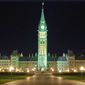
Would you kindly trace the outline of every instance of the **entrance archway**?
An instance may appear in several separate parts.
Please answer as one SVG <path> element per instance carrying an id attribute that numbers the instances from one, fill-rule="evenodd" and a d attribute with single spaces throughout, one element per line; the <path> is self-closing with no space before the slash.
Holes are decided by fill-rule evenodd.
<path id="1" fill-rule="evenodd" d="M 41 72 L 45 72 L 43 71 L 45 70 L 42 66 L 41 71 Z"/>

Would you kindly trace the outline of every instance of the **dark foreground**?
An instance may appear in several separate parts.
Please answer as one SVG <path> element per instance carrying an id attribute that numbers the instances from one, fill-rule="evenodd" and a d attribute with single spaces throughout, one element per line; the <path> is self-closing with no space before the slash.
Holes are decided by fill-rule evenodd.
<path id="1" fill-rule="evenodd" d="M 22 79 L 24 79 L 30 76 L 33 76 L 33 73 L 21 72 L 12 72 L 12 77 L 10 72 L 0 72 L 0 85 L 4 83 L 17 80 Z"/>
<path id="2" fill-rule="evenodd" d="M 18 80 L 10 82 L 3 84 L 1 85 L 85 85 L 85 83 L 83 82 L 72 80 L 65 79 L 60 77 L 56 77 L 54 76 L 50 73 L 36 73 L 34 76 L 26 78 L 27 79 Z"/>

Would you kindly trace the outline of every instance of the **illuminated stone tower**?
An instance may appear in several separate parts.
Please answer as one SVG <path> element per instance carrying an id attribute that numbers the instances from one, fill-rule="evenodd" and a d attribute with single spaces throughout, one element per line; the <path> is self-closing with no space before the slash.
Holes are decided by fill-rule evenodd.
<path id="1" fill-rule="evenodd" d="M 38 28 L 38 71 L 47 71 L 47 26 L 45 20 L 44 14 L 44 10 L 43 7 L 44 3 L 42 3 L 42 9 L 40 22 Z"/>

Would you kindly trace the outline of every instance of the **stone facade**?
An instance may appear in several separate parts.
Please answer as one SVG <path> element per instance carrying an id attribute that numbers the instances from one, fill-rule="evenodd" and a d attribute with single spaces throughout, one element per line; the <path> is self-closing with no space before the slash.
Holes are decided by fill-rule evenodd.
<path id="1" fill-rule="evenodd" d="M 69 50 L 66 55 L 64 53 L 63 56 L 56 56 L 56 53 L 54 57 L 53 54 L 51 56 L 49 52 L 48 54 L 47 59 L 47 71 L 54 72 L 79 72 L 81 71 L 80 68 L 82 66 L 85 68 L 85 55 L 83 55 L 78 57 L 77 58 L 71 50 Z M 0 71 L 2 72 L 6 72 L 10 71 L 10 66 L 13 66 L 14 70 L 12 71 L 19 72 L 27 72 L 28 70 L 31 71 L 38 71 L 38 57 L 36 52 L 34 56 L 33 53 L 31 56 L 29 53 L 29 56 L 23 56 L 22 52 L 20 55 L 17 50 L 14 50 L 12 54 L 10 55 L 12 56 L 4 56 L 0 55 Z M 83 70 L 85 71 L 85 69 Z"/>

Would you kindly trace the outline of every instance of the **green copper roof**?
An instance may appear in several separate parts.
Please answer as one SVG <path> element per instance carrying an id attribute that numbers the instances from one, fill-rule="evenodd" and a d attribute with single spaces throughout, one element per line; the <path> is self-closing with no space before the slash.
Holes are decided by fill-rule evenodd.
<path id="1" fill-rule="evenodd" d="M 39 25 L 38 29 L 39 27 L 39 31 L 40 30 L 44 31 L 47 30 L 47 27 L 44 14 L 44 9 L 42 7 L 41 17 Z M 41 26 L 44 26 L 44 29 L 41 28 Z"/>
<path id="2" fill-rule="evenodd" d="M 9 60 L 11 59 L 7 56 L 0 56 L 0 60 Z"/>
<path id="3" fill-rule="evenodd" d="M 44 21 L 45 23 L 44 11 L 43 7 L 42 10 L 40 22 Z"/>

